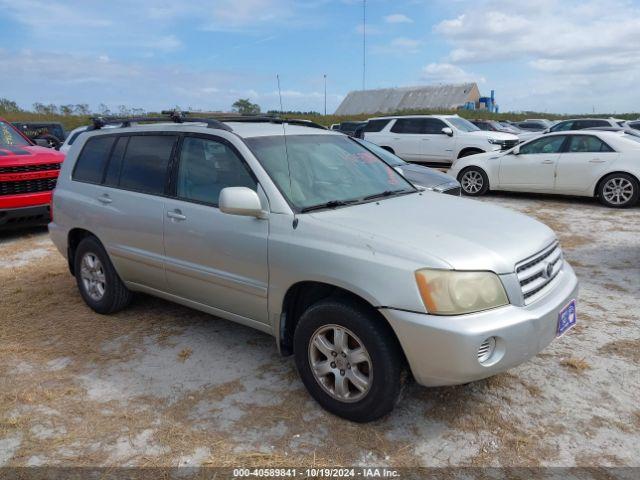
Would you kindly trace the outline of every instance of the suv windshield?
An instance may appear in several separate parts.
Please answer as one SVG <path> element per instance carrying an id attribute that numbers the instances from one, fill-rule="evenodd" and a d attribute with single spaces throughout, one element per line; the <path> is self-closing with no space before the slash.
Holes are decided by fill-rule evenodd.
<path id="1" fill-rule="evenodd" d="M 23 138 L 13 127 L 5 122 L 0 121 L 0 146 L 28 146 L 31 144 Z"/>
<path id="2" fill-rule="evenodd" d="M 459 117 L 447 117 L 446 120 L 456 128 L 461 131 L 466 132 L 471 132 L 481 130 L 475 125 L 466 119 Z"/>
<path id="3" fill-rule="evenodd" d="M 415 188 L 392 168 L 369 151 L 347 137 L 335 135 L 295 135 L 286 137 L 282 136 L 255 137 L 244 140 L 283 194 L 294 207 L 302 211 L 326 207 L 327 208 L 394 195 L 417 192 Z"/>

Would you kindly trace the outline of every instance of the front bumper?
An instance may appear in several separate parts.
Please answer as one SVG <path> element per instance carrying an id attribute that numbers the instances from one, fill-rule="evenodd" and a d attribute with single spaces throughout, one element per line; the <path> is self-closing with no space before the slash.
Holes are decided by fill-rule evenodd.
<path id="1" fill-rule="evenodd" d="M 529 305 L 521 307 L 512 305 L 474 314 L 455 316 L 437 316 L 386 308 L 380 310 L 390 323 L 400 341 L 416 382 L 426 386 L 438 386 L 462 384 L 494 375 L 524 362 L 543 350 L 556 336 L 558 312 L 578 295 L 578 281 L 572 268 L 566 261 L 553 290 L 543 297 Z M 490 337 L 497 339 L 493 355 L 483 364 L 478 359 L 478 349 Z"/>
<path id="2" fill-rule="evenodd" d="M 4 230 L 6 229 L 21 228 L 31 226 L 35 226 L 46 225 L 50 220 L 50 206 L 48 205 L 41 205 L 28 207 L 5 209 L 0 209 L 0 229 Z"/>

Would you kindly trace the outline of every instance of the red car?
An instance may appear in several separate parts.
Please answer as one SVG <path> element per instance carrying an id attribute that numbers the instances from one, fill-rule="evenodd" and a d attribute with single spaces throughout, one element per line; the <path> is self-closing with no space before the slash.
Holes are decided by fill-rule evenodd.
<path id="1" fill-rule="evenodd" d="M 36 145 L 8 122 L 0 118 L 0 229 L 5 229 L 31 225 L 43 225 L 48 223 L 50 219 L 50 207 L 52 192 L 55 187 L 61 164 L 65 157 L 63 154 L 54 150 Z"/>

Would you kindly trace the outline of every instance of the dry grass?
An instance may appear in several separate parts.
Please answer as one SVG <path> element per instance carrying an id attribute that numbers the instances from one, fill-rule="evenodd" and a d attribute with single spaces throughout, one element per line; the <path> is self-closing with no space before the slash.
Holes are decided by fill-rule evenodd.
<path id="1" fill-rule="evenodd" d="M 183 363 L 191 356 L 193 352 L 191 348 L 185 348 L 179 352 L 178 355 L 178 360 Z"/>
<path id="2" fill-rule="evenodd" d="M 561 365 L 576 373 L 581 373 L 591 368 L 591 366 L 583 359 L 582 359 L 572 357 L 561 360 L 560 365 Z"/>
<path id="3" fill-rule="evenodd" d="M 623 359 L 631 361 L 635 364 L 640 365 L 640 338 L 629 340 L 615 340 L 599 348 L 598 352 L 602 355 L 615 355 Z"/>

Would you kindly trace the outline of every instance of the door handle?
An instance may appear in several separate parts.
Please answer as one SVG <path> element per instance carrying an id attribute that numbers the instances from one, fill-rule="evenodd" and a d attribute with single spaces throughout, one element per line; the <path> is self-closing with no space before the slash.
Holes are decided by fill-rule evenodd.
<path id="1" fill-rule="evenodd" d="M 598 158 L 594 159 L 589 160 L 589 163 L 605 163 L 605 160 L 602 160 Z"/>
<path id="2" fill-rule="evenodd" d="M 394 137 L 391 139 L 396 140 L 401 140 L 401 138 L 399 137 Z"/>
<path id="3" fill-rule="evenodd" d="M 112 203 L 113 200 L 110 198 L 108 194 L 105 194 L 97 198 L 97 200 L 106 205 Z"/>
<path id="4" fill-rule="evenodd" d="M 429 138 L 422 138 L 422 141 L 429 141 Z"/>
<path id="5" fill-rule="evenodd" d="M 551 164 L 556 163 L 552 160 L 545 160 L 540 163 L 544 164 Z"/>
<path id="6" fill-rule="evenodd" d="M 176 209 L 176 210 L 167 212 L 167 217 L 177 220 L 181 221 L 182 220 L 186 220 L 187 216 L 183 215 L 181 211 Z"/>

